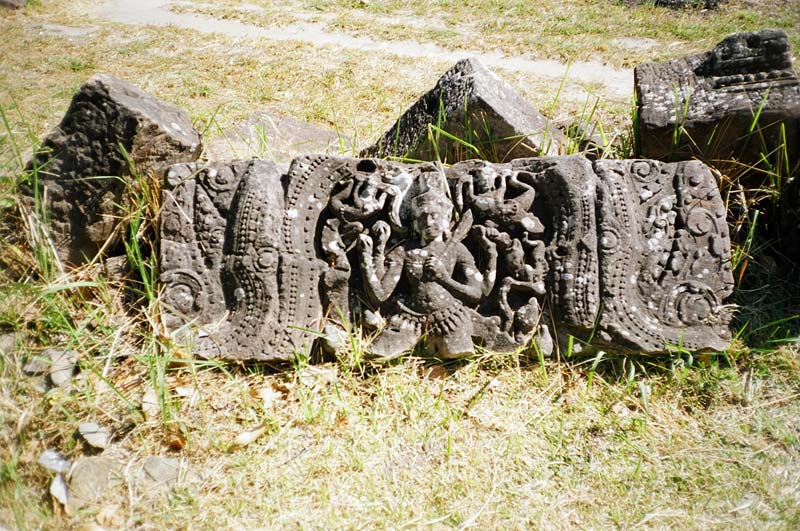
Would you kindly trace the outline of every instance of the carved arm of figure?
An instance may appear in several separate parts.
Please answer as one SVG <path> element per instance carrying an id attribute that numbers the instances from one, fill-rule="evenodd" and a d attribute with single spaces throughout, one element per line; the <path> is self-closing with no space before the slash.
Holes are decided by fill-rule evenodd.
<path id="1" fill-rule="evenodd" d="M 391 252 L 387 258 L 385 254 L 385 245 L 386 241 L 379 231 L 377 252 L 373 253 L 373 239 L 367 234 L 360 234 L 358 238 L 360 250 L 360 258 L 367 294 L 375 299 L 378 303 L 382 303 L 389 299 L 399 282 L 402 271 L 404 259 L 404 250 L 399 246 Z"/>
<path id="2" fill-rule="evenodd" d="M 480 302 L 482 294 L 482 283 L 483 277 L 477 268 L 470 252 L 462 243 L 453 247 L 452 252 L 457 253 L 455 268 L 467 280 L 463 283 L 456 280 L 447 270 L 446 266 L 438 257 L 432 256 L 425 260 L 423 274 L 429 278 L 434 280 L 458 299 L 470 305 L 475 305 Z"/>
<path id="3" fill-rule="evenodd" d="M 365 218 L 380 210 L 384 207 L 386 200 L 386 192 L 380 188 L 379 185 L 369 178 L 366 178 L 358 183 L 355 190 L 353 202 L 359 213 L 359 219 Z"/>
<path id="4" fill-rule="evenodd" d="M 495 228 L 489 228 L 481 226 L 474 226 L 473 231 L 477 236 L 480 244 L 487 257 L 485 271 L 482 275 L 481 286 L 482 298 L 488 297 L 494 287 L 496 279 L 498 254 L 496 241 L 500 236 L 499 231 Z"/>
<path id="5" fill-rule="evenodd" d="M 522 210 L 529 211 L 535 199 L 535 189 L 529 184 L 519 180 L 517 173 L 512 173 L 509 182 L 509 188 L 515 190 L 521 190 L 521 193 L 512 198 L 514 202 L 516 202 Z"/>
<path id="6" fill-rule="evenodd" d="M 373 226 L 372 231 L 375 236 L 376 240 L 373 253 L 373 269 L 379 279 L 383 279 L 386 271 L 385 268 L 385 255 L 386 245 L 391 234 L 391 230 L 388 224 L 382 220 L 378 220 Z"/>

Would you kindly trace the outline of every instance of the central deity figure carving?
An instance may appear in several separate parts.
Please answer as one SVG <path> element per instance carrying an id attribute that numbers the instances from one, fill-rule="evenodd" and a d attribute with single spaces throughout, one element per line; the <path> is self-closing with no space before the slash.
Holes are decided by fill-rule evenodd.
<path id="1" fill-rule="evenodd" d="M 380 220 L 373 228 L 373 237 L 363 233 L 359 237 L 361 263 L 368 295 L 381 305 L 391 298 L 403 280 L 408 292 L 397 294 L 394 301 L 396 308 L 387 325 L 373 343 L 371 349 L 374 355 L 384 358 L 396 357 L 413 347 L 421 335 L 426 334 L 428 348 L 436 355 L 443 357 L 463 357 L 474 353 L 473 338 L 473 321 L 481 316 L 466 307 L 476 305 L 481 301 L 484 276 L 477 268 L 473 256 L 461 240 L 466 237 L 471 226 L 471 212 L 462 217 L 451 232 L 450 227 L 453 210 L 452 201 L 441 191 L 433 188 L 414 197 L 411 202 L 411 214 L 414 236 L 410 242 L 399 245 L 387 254 L 385 248 L 389 235 L 389 226 Z M 483 238 L 484 249 L 491 258 L 487 278 L 493 283 L 496 273 L 496 247 L 489 239 Z"/>

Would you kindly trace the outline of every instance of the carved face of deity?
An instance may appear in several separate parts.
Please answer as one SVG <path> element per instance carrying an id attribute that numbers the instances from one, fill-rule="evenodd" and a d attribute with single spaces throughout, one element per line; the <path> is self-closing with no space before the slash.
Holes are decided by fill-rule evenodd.
<path id="1" fill-rule="evenodd" d="M 495 189 L 496 185 L 497 172 L 493 169 L 489 167 L 484 167 L 477 170 L 474 175 L 474 184 L 475 190 L 479 193 L 486 193 Z"/>
<path id="2" fill-rule="evenodd" d="M 417 196 L 412 203 L 412 221 L 414 230 L 419 236 L 422 243 L 427 243 L 442 238 L 449 228 L 452 210 L 452 204 L 447 197 L 442 194 L 428 192 Z"/>

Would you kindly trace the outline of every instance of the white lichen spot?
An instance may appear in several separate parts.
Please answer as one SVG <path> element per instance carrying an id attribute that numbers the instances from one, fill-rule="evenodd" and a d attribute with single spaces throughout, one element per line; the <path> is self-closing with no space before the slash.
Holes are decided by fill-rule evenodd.
<path id="1" fill-rule="evenodd" d="M 287 210 L 287 217 L 291 219 L 295 219 L 298 215 L 298 213 L 297 209 L 292 208 Z"/>

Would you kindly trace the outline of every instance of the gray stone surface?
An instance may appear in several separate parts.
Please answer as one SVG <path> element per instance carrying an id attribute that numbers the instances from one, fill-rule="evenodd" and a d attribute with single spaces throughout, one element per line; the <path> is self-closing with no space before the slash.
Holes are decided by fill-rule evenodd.
<path id="1" fill-rule="evenodd" d="M 763 152 L 775 163 L 776 148 L 782 144 L 781 126 L 785 129 L 790 168 L 800 160 L 800 83 L 792 66 L 788 38 L 782 30 L 765 30 L 758 32 L 730 35 L 709 52 L 668 61 L 637 66 L 635 70 L 635 84 L 639 117 L 641 155 L 648 158 L 681 160 L 697 156 L 707 161 L 725 161 L 734 159 L 749 165 L 758 165 Z M 760 108 L 757 125 L 760 133 L 748 134 Z M 675 131 L 682 126 L 684 131 L 675 142 Z"/>
<path id="2" fill-rule="evenodd" d="M 503 165 L 471 160 L 445 168 L 432 163 L 408 164 L 370 159 L 312 156 L 295 159 L 285 175 L 271 162 L 260 160 L 206 166 L 178 165 L 169 170 L 164 195 L 161 262 L 169 326 L 177 330 L 190 321 L 203 327 L 193 346 L 199 355 L 235 359 L 284 360 L 309 347 L 325 324 L 325 315 L 342 316 L 359 323 L 376 338 L 368 350 L 378 359 L 403 355 L 424 336 L 430 354 L 445 358 L 472 355 L 475 342 L 495 351 L 510 351 L 533 341 L 546 351 L 554 344 L 547 324 L 554 323 L 557 332 L 584 338 L 594 335 L 594 346 L 634 352 L 662 352 L 678 346 L 691 350 L 722 349 L 730 338 L 725 300 L 731 291 L 730 248 L 723 204 L 710 170 L 700 162 L 591 161 L 580 156 L 521 159 Z"/>
<path id="3" fill-rule="evenodd" d="M 47 360 L 49 357 L 49 364 L 48 375 L 51 382 L 55 387 L 65 388 L 69 386 L 76 370 L 77 356 L 73 351 L 69 350 L 47 349 L 43 355 Z"/>
<path id="4" fill-rule="evenodd" d="M 100 456 L 95 457 L 82 457 L 76 461 L 70 472 L 68 480 L 68 506 L 74 511 L 100 500 L 107 491 L 123 483 L 123 464 L 111 458 Z"/>
<path id="5" fill-rule="evenodd" d="M 185 112 L 150 95 L 125 82 L 108 75 L 98 74 L 90 79 L 75 95 L 61 123 L 44 141 L 41 149 L 28 165 L 28 170 L 37 169 L 41 197 L 47 197 L 46 209 L 52 236 L 62 261 L 77 265 L 93 258 L 114 232 L 122 214 L 120 207 L 126 200 L 126 183 L 131 184 L 129 166 L 119 149 L 121 145 L 140 172 L 158 171 L 169 164 L 196 159 L 201 150 L 201 141 Z M 34 209 L 34 191 L 32 186 L 22 187 L 28 207 Z"/>
<path id="6" fill-rule="evenodd" d="M 0 7 L 6 7 L 16 9 L 22 8 L 27 4 L 27 0 L 0 0 Z"/>
<path id="7" fill-rule="evenodd" d="M 148 456 L 145 461 L 142 468 L 143 477 L 158 484 L 167 485 L 171 485 L 175 483 L 179 480 L 182 469 L 181 460 L 177 458 L 158 456 Z"/>
<path id="8" fill-rule="evenodd" d="M 351 150 L 351 142 L 349 138 L 334 131 L 326 129 L 286 116 L 260 111 L 251 115 L 245 123 L 238 125 L 227 131 L 219 138 L 206 144 L 204 154 L 209 161 L 229 161 L 254 157 L 270 159 L 280 163 L 289 163 L 296 156 L 307 153 L 334 154 L 341 154 Z"/>
<path id="9" fill-rule="evenodd" d="M 476 153 L 441 134 L 438 141 L 429 139 L 429 125 L 437 126 L 449 133 L 478 147 L 484 158 L 506 161 L 516 158 L 544 155 L 556 155 L 563 152 L 567 140 L 563 133 L 504 81 L 481 64 L 477 59 L 469 58 L 458 62 L 440 78 L 435 87 L 425 94 L 402 114 L 398 121 L 371 146 L 361 151 L 361 157 L 402 157 L 427 161 L 440 160 L 451 163 L 479 157 Z"/>

